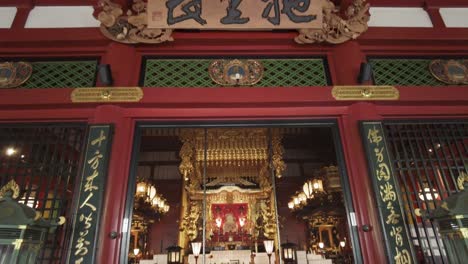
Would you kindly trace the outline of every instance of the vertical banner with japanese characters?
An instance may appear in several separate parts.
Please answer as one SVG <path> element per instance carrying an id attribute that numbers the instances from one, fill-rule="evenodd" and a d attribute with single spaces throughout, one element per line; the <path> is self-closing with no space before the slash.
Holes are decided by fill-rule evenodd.
<path id="1" fill-rule="evenodd" d="M 71 247 L 68 263 L 78 264 L 95 263 L 95 256 L 97 245 L 97 237 L 103 197 L 108 166 L 111 145 L 112 129 L 112 125 L 90 125 L 89 132 L 84 161 L 82 169 L 83 172 L 80 184 L 77 203 L 72 236 Z"/>
<path id="2" fill-rule="evenodd" d="M 390 263 L 404 264 L 409 263 L 415 263 L 414 252 L 412 248 L 404 218 L 404 216 L 400 202 L 399 187 L 393 173 L 392 165 L 386 143 L 383 127 L 381 122 L 361 122 L 362 133 L 372 180 L 375 192 L 386 244 L 387 255 Z"/>

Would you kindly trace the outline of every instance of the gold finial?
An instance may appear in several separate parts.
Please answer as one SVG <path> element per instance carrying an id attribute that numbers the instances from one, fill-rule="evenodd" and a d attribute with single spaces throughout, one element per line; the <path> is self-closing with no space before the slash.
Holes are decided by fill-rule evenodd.
<path id="1" fill-rule="evenodd" d="M 19 187 L 17 183 L 13 180 L 10 180 L 7 184 L 0 189 L 0 197 L 5 197 L 6 193 L 9 191 L 13 192 L 12 193 L 11 197 L 14 199 L 18 198 L 19 194 Z"/>

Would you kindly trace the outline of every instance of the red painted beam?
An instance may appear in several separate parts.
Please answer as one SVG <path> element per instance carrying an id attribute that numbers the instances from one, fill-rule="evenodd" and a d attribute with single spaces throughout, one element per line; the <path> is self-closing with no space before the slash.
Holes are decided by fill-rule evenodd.
<path id="1" fill-rule="evenodd" d="M 167 52 L 193 54 L 195 49 L 201 54 L 220 51 L 224 55 L 228 54 L 249 52 L 264 53 L 278 52 L 278 54 L 313 51 L 322 53 L 333 49 L 341 45 L 318 44 L 304 45 L 296 44 L 293 39 L 298 33 L 294 31 L 286 32 L 232 32 L 228 31 L 216 32 L 179 32 L 173 34 L 175 41 L 161 44 L 142 44 L 134 46 L 140 51 L 149 53 L 162 51 Z M 103 36 L 98 28 L 73 28 L 71 29 L 0 29 L 0 54 L 19 52 L 25 48 L 29 49 L 49 47 L 51 53 L 57 48 L 61 49 L 81 46 L 86 47 L 92 47 L 105 46 L 113 42 Z M 462 50 L 466 50 L 468 39 L 468 28 L 442 28 L 438 29 L 428 28 L 375 28 L 371 28 L 356 40 L 362 45 L 396 46 L 403 45 L 410 47 L 421 47 L 428 46 L 435 50 L 445 46 L 463 46 Z"/>
<path id="2" fill-rule="evenodd" d="M 331 94 L 332 87 L 307 87 L 301 88 L 297 87 L 245 88 L 193 88 L 187 89 L 173 88 L 144 88 L 144 97 L 139 104 L 131 103 L 118 104 L 127 107 L 194 107 L 245 107 L 256 106 L 260 107 L 271 106 L 285 106 L 289 105 L 300 106 L 334 105 L 341 106 L 352 105 L 354 101 L 336 101 Z M 377 101 L 371 102 L 377 105 L 468 105 L 468 93 L 466 93 L 467 86 L 455 86 L 431 87 L 422 86 L 418 87 L 398 87 L 400 94 L 400 99 L 396 101 Z M 58 107 L 71 104 L 70 95 L 73 89 L 63 88 L 59 89 L 0 89 L 0 109 L 14 109 L 15 107 L 25 109 L 29 107 Z M 97 104 L 72 104 L 75 108 L 90 107 Z"/>

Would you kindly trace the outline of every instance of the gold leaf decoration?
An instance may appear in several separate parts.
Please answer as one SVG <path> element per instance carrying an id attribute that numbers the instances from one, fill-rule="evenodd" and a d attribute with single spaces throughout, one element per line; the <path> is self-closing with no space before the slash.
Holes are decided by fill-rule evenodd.
<path id="1" fill-rule="evenodd" d="M 367 24 L 370 18 L 368 11 L 370 6 L 365 0 L 354 0 L 352 4 L 348 6 L 345 13 L 346 19 L 344 19 L 339 15 L 340 9 L 335 6 L 333 2 L 327 0 L 323 2 L 322 10 L 323 12 L 323 27 L 320 29 L 299 29 L 299 35 L 294 39 L 297 43 L 302 44 L 319 43 L 324 42 L 334 44 L 342 43 L 352 39 L 355 39 L 367 30 L 368 26 Z"/>
<path id="2" fill-rule="evenodd" d="M 104 36 L 115 41 L 128 44 L 143 43 L 161 43 L 169 41 L 173 41 L 171 29 L 149 29 L 147 26 L 147 3 L 142 0 L 135 0 L 131 10 L 128 10 L 127 15 L 123 15 L 123 10 L 120 5 L 113 3 L 109 0 L 100 0 L 99 5 L 101 10 L 97 17 L 101 24 L 100 29 Z"/>

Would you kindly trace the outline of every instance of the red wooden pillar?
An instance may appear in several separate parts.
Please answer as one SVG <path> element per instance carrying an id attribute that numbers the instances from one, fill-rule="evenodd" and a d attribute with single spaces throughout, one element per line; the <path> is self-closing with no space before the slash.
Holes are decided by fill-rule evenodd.
<path id="1" fill-rule="evenodd" d="M 128 181 L 128 176 L 133 140 L 133 123 L 131 119 L 124 117 L 122 108 L 118 106 L 110 105 L 97 106 L 95 114 L 90 123 L 101 124 L 114 124 L 114 131 L 110 156 L 109 167 L 100 222 L 98 249 L 96 263 L 118 263 L 122 235 L 121 231 L 122 227 L 122 221 L 124 213 Z M 115 238 L 110 237 L 111 232 L 116 232 L 119 236 Z"/>
<path id="2" fill-rule="evenodd" d="M 358 228 L 358 233 L 363 259 L 365 263 L 386 263 L 385 252 L 384 247 L 385 245 L 380 226 L 377 204 L 375 200 L 371 178 L 370 179 L 365 151 L 363 147 L 359 121 L 367 120 L 380 120 L 383 118 L 377 114 L 374 103 L 360 102 L 350 106 L 348 114 L 342 117 L 339 122 L 341 137 L 344 147 L 344 155 L 348 173 Z M 364 231 L 363 226 L 370 226 L 370 231 Z"/>
<path id="3" fill-rule="evenodd" d="M 374 104 L 366 102 L 358 102 L 349 106 L 347 113 L 339 119 L 340 131 L 341 137 L 343 144 L 344 154 L 352 195 L 357 224 L 362 256 L 365 263 L 386 263 L 384 247 L 384 242 L 380 228 L 377 206 L 372 189 L 372 183 L 368 173 L 368 169 L 365 152 L 362 143 L 362 138 L 360 131 L 359 122 L 363 120 L 380 120 L 383 118 L 378 115 Z M 358 77 L 360 70 L 360 64 L 366 61 L 366 57 L 357 41 L 349 41 L 335 47 L 331 56 L 330 64 L 335 76 L 335 85 L 358 85 Z M 366 232 L 362 228 L 367 225 L 371 227 L 371 230 Z"/>

